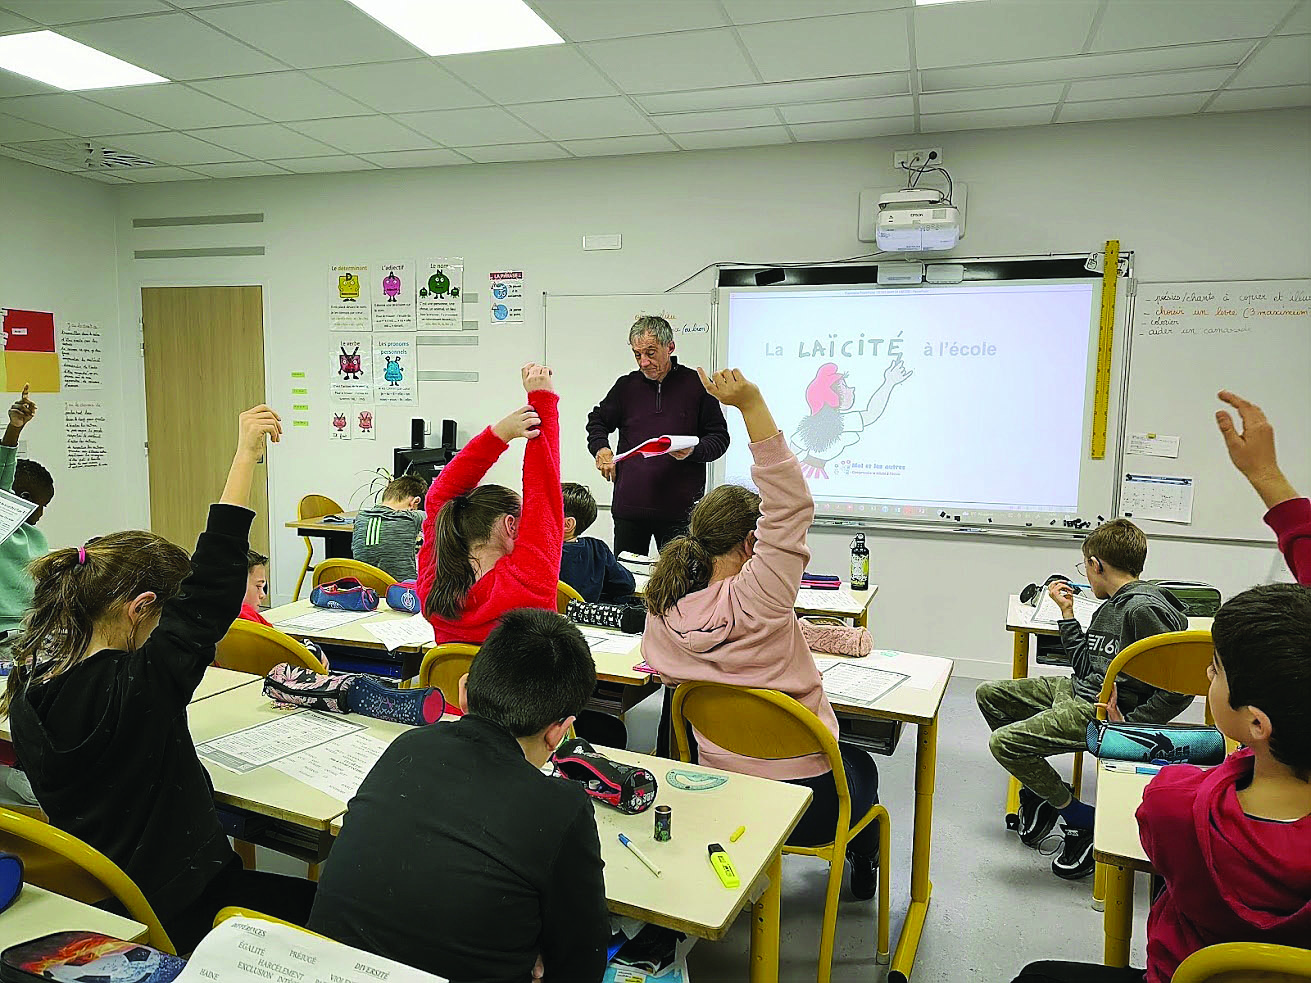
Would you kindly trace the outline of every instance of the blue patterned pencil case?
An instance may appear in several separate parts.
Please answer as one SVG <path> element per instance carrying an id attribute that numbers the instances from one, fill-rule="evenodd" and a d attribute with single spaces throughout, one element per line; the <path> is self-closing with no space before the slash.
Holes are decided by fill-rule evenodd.
<path id="1" fill-rule="evenodd" d="M 1213 765 L 1221 763 L 1225 757 L 1224 735 L 1214 727 L 1180 724 L 1145 724 L 1094 720 L 1087 725 L 1086 740 L 1088 750 L 1098 758 L 1146 763 L 1156 762 Z"/>

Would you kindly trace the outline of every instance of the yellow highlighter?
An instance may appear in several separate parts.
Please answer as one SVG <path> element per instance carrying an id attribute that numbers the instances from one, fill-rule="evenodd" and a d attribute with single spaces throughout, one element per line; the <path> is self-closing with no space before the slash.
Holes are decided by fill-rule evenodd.
<path id="1" fill-rule="evenodd" d="M 722 884 L 727 888 L 736 888 L 740 886 L 740 881 L 731 860 L 721 844 L 712 843 L 708 845 L 709 861 Z"/>

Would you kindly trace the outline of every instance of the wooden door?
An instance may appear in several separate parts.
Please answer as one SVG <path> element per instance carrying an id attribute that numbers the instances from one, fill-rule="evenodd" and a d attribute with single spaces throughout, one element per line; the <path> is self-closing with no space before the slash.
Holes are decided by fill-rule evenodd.
<path id="1" fill-rule="evenodd" d="M 191 551 L 204 525 L 209 505 L 220 496 L 236 445 L 238 414 L 265 401 L 261 286 L 141 288 L 142 302 L 150 494 L 152 531 Z M 256 469 L 250 503 L 257 515 L 251 533 L 251 547 L 263 553 L 269 552 L 267 469 L 262 462 Z"/>

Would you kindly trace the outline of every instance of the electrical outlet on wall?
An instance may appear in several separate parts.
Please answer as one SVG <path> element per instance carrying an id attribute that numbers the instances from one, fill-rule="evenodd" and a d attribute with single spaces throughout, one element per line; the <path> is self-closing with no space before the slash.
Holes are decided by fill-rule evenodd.
<path id="1" fill-rule="evenodd" d="M 943 166 L 943 149 L 938 147 L 911 150 L 893 151 L 894 167 L 899 171 L 908 168 L 916 168 L 924 166 Z"/>

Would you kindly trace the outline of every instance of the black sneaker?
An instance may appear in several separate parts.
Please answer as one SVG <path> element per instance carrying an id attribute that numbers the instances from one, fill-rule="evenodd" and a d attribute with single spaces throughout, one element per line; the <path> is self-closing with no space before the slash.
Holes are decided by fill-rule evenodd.
<path id="1" fill-rule="evenodd" d="M 1094 834 L 1092 828 L 1078 828 L 1062 823 L 1064 846 L 1060 854 L 1052 863 L 1052 871 L 1056 876 L 1069 880 L 1081 879 L 1094 873 L 1095 867 L 1094 850 Z"/>
<path id="2" fill-rule="evenodd" d="M 1027 846 L 1035 848 L 1050 834 L 1059 817 L 1059 811 L 1046 800 L 1021 785 L 1020 794 L 1020 823 L 1018 831 L 1022 842 Z M 1026 796 L 1029 801 L 1026 806 Z"/>
<path id="3" fill-rule="evenodd" d="M 851 867 L 850 880 L 849 884 L 851 893 L 854 899 L 862 901 L 870 899 L 874 896 L 877 885 L 877 873 L 879 861 L 878 857 L 868 858 L 855 855 L 849 851 L 846 858 Z"/>

